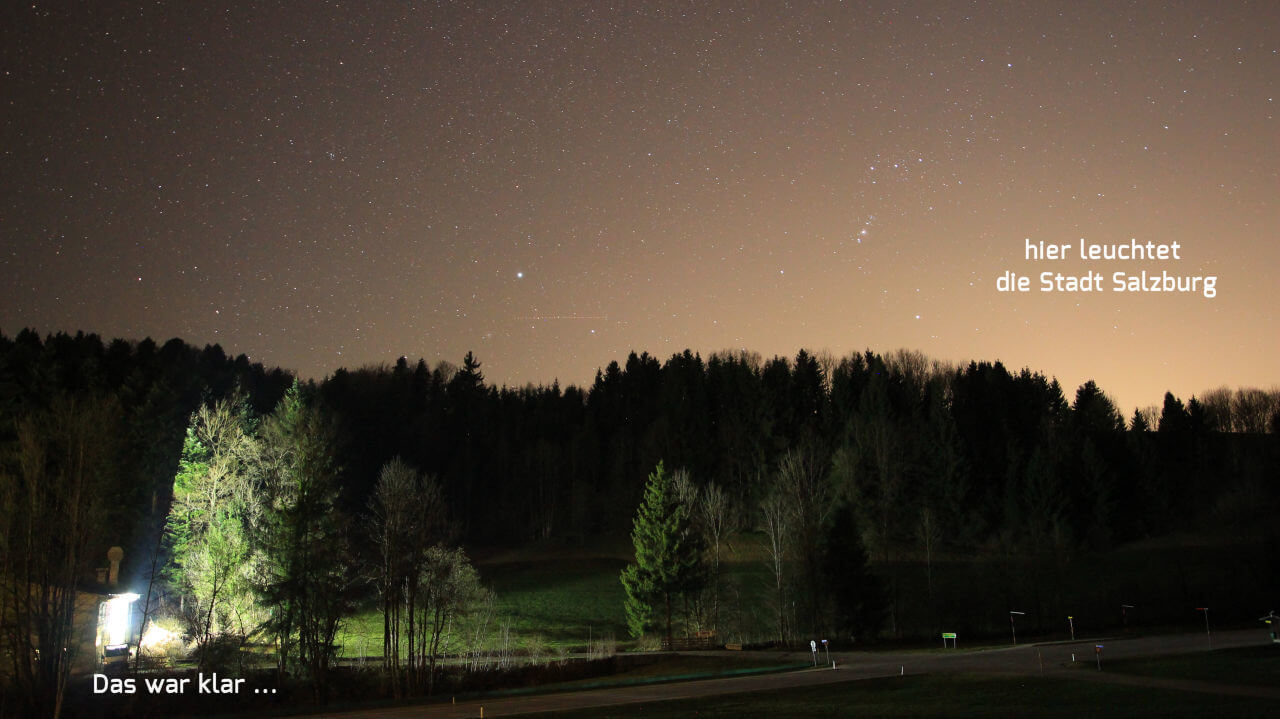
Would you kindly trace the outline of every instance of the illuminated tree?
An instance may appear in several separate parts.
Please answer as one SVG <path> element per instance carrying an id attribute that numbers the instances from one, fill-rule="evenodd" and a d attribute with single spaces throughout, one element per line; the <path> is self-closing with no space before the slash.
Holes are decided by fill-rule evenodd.
<path id="1" fill-rule="evenodd" d="M 184 597 L 182 617 L 197 646 L 197 653 L 202 669 L 220 661 L 209 654 L 215 639 L 234 636 L 242 644 L 262 617 L 254 605 L 249 561 L 251 553 L 247 530 L 258 500 L 252 473 L 257 456 L 257 445 L 247 407 L 239 397 L 200 407 L 190 421 L 173 489 L 173 503 L 167 526 L 173 564 L 172 575 Z"/>
<path id="2" fill-rule="evenodd" d="M 426 660 L 417 668 L 418 684 L 425 673 L 428 695 L 434 690 L 438 662 L 441 657 L 461 650 L 460 641 L 464 635 L 460 628 L 460 621 L 486 602 L 488 593 L 480 583 L 478 575 L 462 549 L 437 545 L 426 550 L 417 579 L 419 600 L 416 612 L 419 627 L 416 654 Z"/>
<path id="3" fill-rule="evenodd" d="M 663 463 L 659 462 L 654 472 L 649 475 L 643 499 L 633 523 L 632 541 L 635 551 L 635 562 L 628 564 L 620 576 L 627 596 L 624 604 L 630 633 L 637 638 L 654 626 L 655 604 L 660 604 L 664 619 L 665 637 L 670 643 L 673 600 L 678 593 L 699 588 L 701 578 L 702 539 L 690 528 L 690 507 L 680 502 L 671 478 L 664 470 Z"/>

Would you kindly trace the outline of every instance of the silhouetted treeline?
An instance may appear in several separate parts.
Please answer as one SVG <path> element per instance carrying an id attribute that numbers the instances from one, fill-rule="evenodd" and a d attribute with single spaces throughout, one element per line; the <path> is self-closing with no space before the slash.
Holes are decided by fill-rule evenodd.
<path id="1" fill-rule="evenodd" d="M 1159 412 L 1139 411 L 1131 428 L 1105 393 L 1090 381 L 1068 397 L 1056 381 L 1026 369 L 1013 374 L 998 362 L 947 368 L 909 351 L 885 356 L 869 351 L 836 360 L 801 352 L 793 359 L 724 352 L 707 359 L 686 351 L 665 360 L 633 352 L 624 364 L 610 363 L 586 390 L 571 386 L 497 388 L 485 383 L 480 363 L 469 354 L 460 367 L 398 361 L 395 366 L 340 370 L 320 386 L 323 398 L 340 420 L 347 503 L 363 508 L 380 467 L 396 455 L 439 477 L 468 541 L 499 543 L 551 537 L 577 539 L 605 532 L 622 533 L 630 524 L 647 475 L 658 461 L 689 470 L 698 483 L 714 482 L 728 492 L 742 520 L 751 525 L 787 449 L 809 447 L 829 466 L 832 489 L 858 506 L 874 557 L 920 546 L 922 516 L 939 547 L 991 546 L 1030 538 L 1039 543 L 1103 549 L 1116 542 L 1221 520 L 1227 512 L 1264 514 L 1276 497 L 1269 479 L 1280 466 L 1280 410 L 1275 393 L 1239 392 L 1268 409 L 1267 434 L 1221 431 L 1234 426 L 1231 392 L 1219 391 L 1212 413 L 1196 398 L 1184 403 L 1169 394 Z"/>
<path id="2" fill-rule="evenodd" d="M 702 485 L 713 481 L 727 493 L 742 525 L 754 526 L 760 503 L 769 492 L 779 460 L 791 448 L 806 448 L 827 467 L 833 496 L 856 506 L 872 558 L 892 560 L 903 553 L 1007 544 L 1104 548 L 1115 542 L 1211 523 L 1262 518 L 1276 506 L 1275 476 L 1280 465 L 1280 399 L 1275 392 L 1217 390 L 1185 402 L 1167 394 L 1162 406 L 1135 411 L 1129 424 L 1102 390 L 1089 381 L 1069 396 L 1057 382 L 1028 369 L 1012 372 L 996 361 L 951 368 L 909 351 L 882 355 L 868 350 L 838 359 L 801 352 L 793 359 L 728 351 L 705 359 L 686 350 L 663 361 L 642 352 L 600 370 L 591 386 L 498 388 L 486 382 L 480 362 L 469 354 L 459 366 L 400 360 L 393 366 L 339 369 L 318 387 L 324 406 L 340 424 L 338 454 L 346 509 L 363 512 L 382 466 L 397 455 L 419 470 L 437 475 L 466 542 L 499 543 L 551 537 L 577 541 L 601 533 L 624 534 L 639 502 L 646 476 L 659 460 L 688 471 Z M 12 441 L 15 418 L 49 404 L 57 395 L 111 395 L 120 403 L 126 493 L 118 500 L 137 521 L 122 523 L 112 541 L 137 548 L 146 532 L 142 518 L 164 511 L 188 420 L 198 404 L 242 388 L 256 413 L 267 415 L 293 381 L 287 372 L 226 355 L 217 344 L 200 350 L 181 341 L 104 341 L 92 334 L 41 336 L 27 329 L 10 339 L 0 334 L 0 441 Z"/>
<path id="3" fill-rule="evenodd" d="M 106 501 L 111 520 L 105 523 L 104 536 L 95 539 L 95 562 L 104 563 L 107 546 L 123 546 L 129 559 L 125 565 L 140 573 L 144 563 L 138 559 L 151 555 L 159 527 L 166 514 L 188 420 L 203 401 L 227 397 L 237 386 L 243 389 L 257 413 L 269 413 L 294 380 L 289 373 L 250 362 L 246 356 L 228 357 L 218 344 L 199 349 L 175 338 L 159 346 L 150 338 L 139 341 L 113 340 L 105 342 L 96 334 L 55 334 L 42 338 L 35 330 L 23 329 L 12 339 L 0 333 L 0 445 L 5 463 L 13 463 L 18 421 L 48 412 L 62 399 L 110 403 L 114 425 L 102 437 L 114 445 L 104 450 L 115 466 L 95 468 L 95 472 L 112 474 L 115 491 Z"/>

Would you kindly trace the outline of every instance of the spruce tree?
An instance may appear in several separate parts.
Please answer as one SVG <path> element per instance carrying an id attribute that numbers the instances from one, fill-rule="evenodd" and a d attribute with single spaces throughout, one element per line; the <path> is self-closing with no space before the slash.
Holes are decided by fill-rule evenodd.
<path id="1" fill-rule="evenodd" d="M 881 627 L 886 607 L 885 587 L 882 580 L 870 570 L 867 552 L 863 545 L 854 509 L 846 502 L 842 502 L 834 511 L 826 528 L 820 550 L 820 559 L 824 577 L 824 591 L 831 604 L 833 628 L 843 636 L 851 638 L 861 635 L 874 634 Z"/>
<path id="2" fill-rule="evenodd" d="M 649 476 L 644 496 L 633 523 L 632 538 L 636 559 L 623 570 L 621 578 L 626 594 L 625 607 L 629 631 L 633 637 L 639 637 L 654 625 L 654 616 L 660 605 L 665 622 L 665 638 L 670 642 L 673 597 L 677 594 L 697 589 L 702 577 L 702 541 L 690 528 L 690 508 L 678 500 L 671 477 L 665 473 L 663 465 L 661 461 Z"/>
<path id="3" fill-rule="evenodd" d="M 260 457 L 264 494 L 260 515 L 255 523 L 257 558 L 261 567 L 256 587 L 261 604 L 271 607 L 272 615 L 265 627 L 275 636 L 281 677 L 291 668 L 298 669 L 311 680 L 316 700 L 325 700 L 328 690 L 327 675 L 338 650 L 334 642 L 342 620 L 350 613 L 356 579 L 349 557 L 347 518 L 338 508 L 339 472 L 331 449 L 336 440 L 334 426 L 310 388 L 295 382 L 273 413 L 262 424 Z"/>

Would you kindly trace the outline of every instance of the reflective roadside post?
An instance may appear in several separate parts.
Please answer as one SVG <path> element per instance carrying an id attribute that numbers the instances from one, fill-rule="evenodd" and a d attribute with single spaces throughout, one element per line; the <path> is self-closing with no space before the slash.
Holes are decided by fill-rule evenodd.
<path id="1" fill-rule="evenodd" d="M 1074 616 L 1068 615 L 1067 619 L 1068 619 L 1069 623 L 1071 639 L 1073 642 L 1075 639 L 1073 617 Z"/>
<path id="2" fill-rule="evenodd" d="M 1017 611 L 1010 611 L 1009 614 L 1013 644 L 1015 647 L 1017 643 L 1016 638 L 1016 634 L 1015 615 L 1025 615 L 1025 612 Z"/>
<path id="3" fill-rule="evenodd" d="M 1273 644 L 1280 644 L 1280 638 L 1277 633 L 1277 621 L 1280 620 L 1280 616 L 1277 616 L 1273 609 L 1265 616 L 1258 619 L 1268 626 L 1270 639 Z"/>
<path id="4" fill-rule="evenodd" d="M 1204 612 L 1207 640 L 1210 648 L 1212 648 L 1212 641 L 1209 618 L 1209 607 L 1197 607 L 1196 610 Z"/>

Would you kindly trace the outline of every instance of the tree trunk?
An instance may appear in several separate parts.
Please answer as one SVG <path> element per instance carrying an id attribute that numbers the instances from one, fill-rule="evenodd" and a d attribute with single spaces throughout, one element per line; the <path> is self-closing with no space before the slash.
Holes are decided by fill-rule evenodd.
<path id="1" fill-rule="evenodd" d="M 671 620 L 672 614 L 671 597 L 670 592 L 665 592 L 666 626 L 666 638 L 668 646 L 670 646 L 672 641 Z"/>

